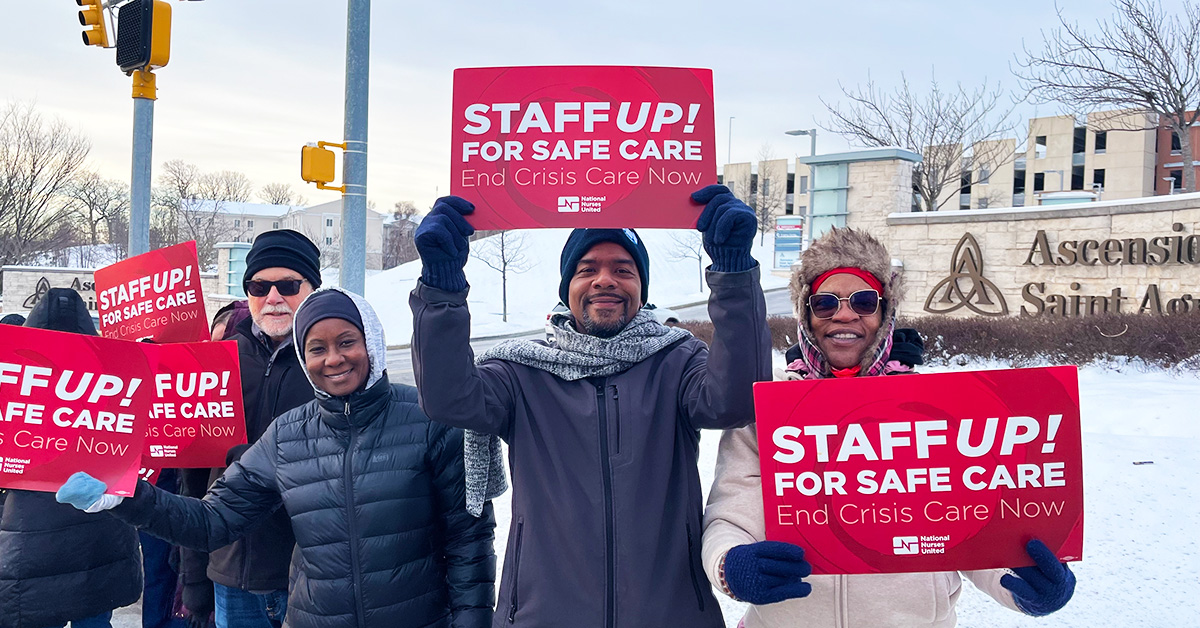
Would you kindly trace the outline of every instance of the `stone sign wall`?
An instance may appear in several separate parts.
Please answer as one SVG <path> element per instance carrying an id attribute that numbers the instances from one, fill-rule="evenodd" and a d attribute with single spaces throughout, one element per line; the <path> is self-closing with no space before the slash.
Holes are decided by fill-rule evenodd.
<path id="1" fill-rule="evenodd" d="M 0 310 L 4 313 L 18 313 L 26 316 L 34 305 L 52 288 L 71 288 L 78 291 L 89 309 L 96 316 L 97 304 L 92 269 L 18 266 L 3 266 L 0 270 L 3 274 L 4 297 Z M 201 286 L 205 296 L 206 312 L 210 319 L 228 300 L 213 299 L 219 287 L 216 273 L 201 273 Z"/>
<path id="2" fill-rule="evenodd" d="M 909 292 L 900 309 L 902 315 L 1005 316 L 1082 316 L 1104 313 L 1178 314 L 1200 310 L 1200 193 L 1151 198 L 1047 207 L 917 213 L 901 212 L 888 214 L 885 228 L 871 230 L 903 265 Z"/>

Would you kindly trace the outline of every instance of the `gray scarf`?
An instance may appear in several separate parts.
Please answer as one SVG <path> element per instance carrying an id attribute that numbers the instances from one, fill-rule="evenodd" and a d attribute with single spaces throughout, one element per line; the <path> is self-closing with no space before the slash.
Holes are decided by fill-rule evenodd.
<path id="1" fill-rule="evenodd" d="M 604 377 L 622 372 L 663 349 L 692 334 L 684 329 L 663 326 L 648 312 L 640 311 L 630 323 L 613 338 L 602 338 L 575 331 L 568 316 L 560 314 L 552 318 L 554 342 L 550 344 L 534 341 L 508 341 L 495 346 L 476 358 L 477 365 L 489 360 L 504 360 L 546 371 L 564 380 L 575 381 L 591 377 Z M 476 516 L 482 514 L 483 504 L 507 490 L 500 440 L 497 436 L 467 430 L 464 435 L 464 445 L 467 511 Z"/>

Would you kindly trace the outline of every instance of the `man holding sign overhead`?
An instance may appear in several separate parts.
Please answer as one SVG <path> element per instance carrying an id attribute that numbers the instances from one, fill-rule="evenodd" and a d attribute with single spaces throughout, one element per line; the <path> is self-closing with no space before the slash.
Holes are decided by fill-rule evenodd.
<path id="1" fill-rule="evenodd" d="M 920 361 L 920 339 L 910 330 L 895 330 L 895 310 L 903 295 L 903 278 L 884 247 L 864 231 L 835 228 L 809 246 L 791 284 L 801 338 L 785 379 L 821 381 L 799 390 L 800 382 L 761 384 L 755 392 L 759 413 L 756 424 L 727 432 L 721 440 L 715 480 L 706 512 L 703 540 L 704 566 L 712 582 L 731 597 L 752 604 L 742 622 L 746 628 L 790 628 L 794 626 L 950 627 L 956 624 L 954 606 L 963 589 L 960 573 L 1004 606 L 1033 615 L 1046 615 L 1064 606 L 1073 594 L 1075 576 L 1040 539 L 1012 540 L 1006 555 L 1035 565 L 1013 569 L 912 569 L 913 564 L 943 565 L 953 551 L 980 564 L 980 545 L 999 552 L 981 531 L 997 513 L 994 495 L 983 491 L 1014 482 L 1002 472 L 982 473 L 982 464 L 1006 459 L 983 449 L 989 432 L 996 441 L 998 419 L 991 419 L 983 437 L 973 436 L 966 420 L 967 439 L 955 438 L 941 409 L 917 396 L 918 379 L 945 375 L 873 378 L 910 372 Z M 1065 494 L 1081 509 L 1082 486 L 1064 487 L 1063 468 L 1048 462 L 1045 475 L 1015 474 L 1024 483 Z M 814 421 L 801 428 L 787 422 L 777 428 L 761 399 L 772 390 L 789 416 Z M 960 474 L 974 493 L 974 505 L 958 505 L 952 492 L 952 464 L 968 465 Z M 823 409 L 817 387 L 859 411 L 853 420 Z M 1006 455 L 1034 440 L 1028 423 L 1024 431 L 1003 429 Z M 946 455 L 932 463 L 933 453 L 980 442 L 967 464 Z M 767 538 L 779 531 L 813 540 L 804 546 Z M 797 475 L 781 465 L 805 460 L 822 463 Z M 894 400 L 917 420 L 901 421 L 903 415 L 878 399 Z M 1018 452 L 1026 464 L 1051 448 Z M 763 506 L 767 498 L 781 494 L 797 501 Z M 911 460 L 923 460 L 926 467 L 902 468 Z M 937 390 L 936 398 L 954 397 L 954 390 Z M 978 394 L 976 398 L 1001 398 L 1005 395 Z M 857 384 L 852 394 L 836 392 Z M 767 451 L 774 444 L 787 451 Z M 1006 562 L 990 560 L 992 568 Z"/>
<path id="2" fill-rule="evenodd" d="M 699 564 L 701 499 L 697 462 L 700 429 L 734 428 L 753 420 L 751 385 L 770 376 L 770 350 L 758 264 L 749 254 L 756 227 L 753 212 L 722 186 L 709 186 L 691 196 L 705 248 L 713 262 L 707 273 L 714 334 L 711 349 L 680 328 L 666 328 L 641 308 L 649 292 L 649 252 L 633 229 L 575 229 L 560 255 L 560 296 L 571 312 L 554 318 L 554 342 L 516 341 L 500 344 L 475 360 L 469 342 L 468 286 L 464 272 L 474 205 L 458 197 L 441 198 L 417 230 L 416 241 L 423 265 L 421 280 L 409 299 L 414 315 L 413 359 L 422 407 L 431 419 L 506 440 L 514 484 L 512 519 L 495 626 L 720 627 L 724 621 Z M 476 511 L 503 486 L 498 444 L 467 432 L 467 507 Z"/>

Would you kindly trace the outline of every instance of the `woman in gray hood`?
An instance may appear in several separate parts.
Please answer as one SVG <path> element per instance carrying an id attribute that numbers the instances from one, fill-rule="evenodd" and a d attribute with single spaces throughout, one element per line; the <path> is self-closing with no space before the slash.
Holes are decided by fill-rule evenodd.
<path id="1" fill-rule="evenodd" d="M 493 543 L 494 517 L 489 503 L 479 518 L 468 513 L 465 506 L 462 431 L 430 422 L 419 409 L 415 388 L 387 383 L 383 329 L 369 304 L 358 296 L 335 288 L 313 292 L 296 311 L 294 326 L 297 351 L 317 395 L 315 400 L 277 417 L 264 434 L 200 499 L 175 496 L 140 481 L 135 497 L 123 500 L 103 494 L 103 483 L 78 473 L 59 490 L 59 500 L 93 511 L 109 507 L 114 516 L 169 541 L 207 551 L 229 544 L 281 505 L 289 514 L 296 539 L 285 625 L 300 627 L 482 627 L 491 625 L 495 570 Z"/>

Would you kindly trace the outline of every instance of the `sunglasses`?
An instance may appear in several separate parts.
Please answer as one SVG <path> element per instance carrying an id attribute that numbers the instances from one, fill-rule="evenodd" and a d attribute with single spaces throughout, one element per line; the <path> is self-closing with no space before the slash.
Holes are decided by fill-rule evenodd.
<path id="1" fill-rule="evenodd" d="M 252 280 L 244 283 L 244 290 L 249 296 L 258 297 L 266 297 L 270 292 L 273 286 L 281 296 L 293 296 L 298 294 L 301 286 L 305 279 L 286 279 L 277 281 Z"/>
<path id="2" fill-rule="evenodd" d="M 841 307 L 841 302 L 845 301 L 852 311 L 859 316 L 868 316 L 873 315 L 878 311 L 881 299 L 879 292 L 873 289 L 858 290 L 847 297 L 839 297 L 830 293 L 820 293 L 811 295 L 808 299 L 808 306 L 813 316 L 819 319 L 829 319 L 836 315 Z"/>

